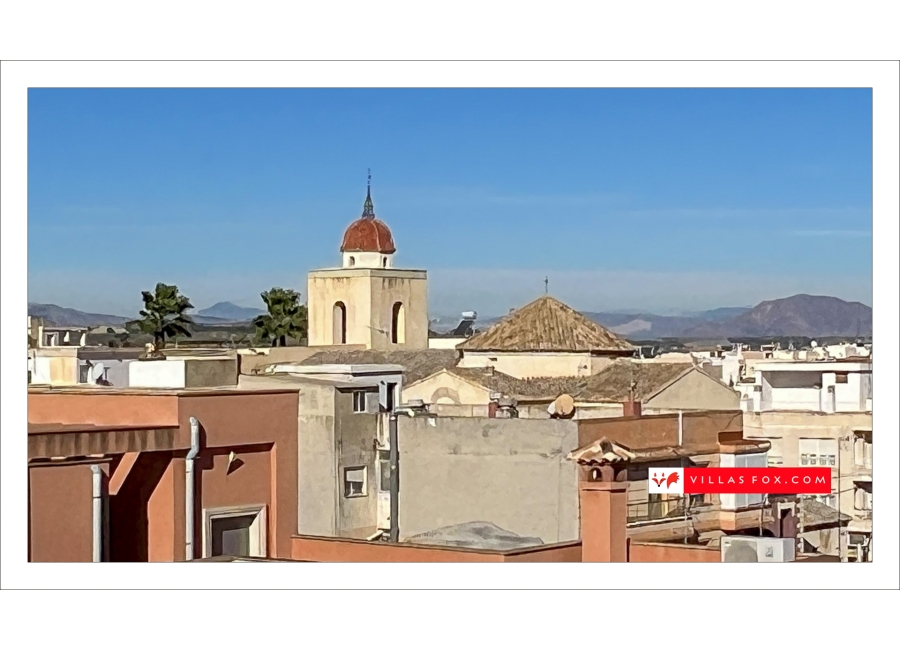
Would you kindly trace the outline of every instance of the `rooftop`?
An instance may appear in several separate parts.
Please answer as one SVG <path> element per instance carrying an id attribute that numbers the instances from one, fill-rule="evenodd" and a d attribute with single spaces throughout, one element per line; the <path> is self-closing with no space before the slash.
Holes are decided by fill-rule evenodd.
<path id="1" fill-rule="evenodd" d="M 597 374 L 587 378 L 576 396 L 580 401 L 597 402 L 627 402 L 632 396 L 631 390 L 634 385 L 634 399 L 640 401 L 653 394 L 670 382 L 694 368 L 691 363 L 637 363 L 630 360 L 618 360 Z"/>
<path id="2" fill-rule="evenodd" d="M 543 296 L 515 311 L 487 329 L 476 334 L 456 348 L 465 351 L 532 352 L 606 352 L 631 353 L 633 346 L 610 331 L 551 296 Z"/>
<path id="3" fill-rule="evenodd" d="M 477 521 L 448 526 L 409 537 L 405 541 L 413 543 L 452 547 L 473 548 L 487 550 L 509 550 L 541 546 L 545 543 L 539 538 L 522 536 L 501 528 L 490 522 Z"/>
<path id="4" fill-rule="evenodd" d="M 233 394 L 257 394 L 267 392 L 275 393 L 286 392 L 295 392 L 296 388 L 274 388 L 256 389 L 238 385 L 228 386 L 186 388 L 149 388 L 102 386 L 90 384 L 82 385 L 53 386 L 45 385 L 29 385 L 28 394 L 66 394 L 90 396 L 109 395 L 154 396 L 193 396 L 202 395 L 207 396 Z"/>
<path id="5" fill-rule="evenodd" d="M 526 400 L 552 400 L 563 394 L 568 394 L 580 402 L 625 402 L 631 398 L 631 388 L 634 381 L 634 398 L 639 401 L 647 398 L 688 372 L 695 369 L 699 372 L 704 372 L 689 363 L 662 363 L 642 364 L 627 360 L 618 360 L 597 374 L 589 377 L 539 377 L 519 379 L 490 368 L 467 368 L 455 367 L 441 368 L 433 374 L 445 370 L 462 379 L 510 397 Z"/>
<path id="6" fill-rule="evenodd" d="M 303 366 L 324 365 L 391 365 L 402 366 L 405 370 L 405 381 L 409 384 L 431 375 L 445 368 L 454 368 L 458 362 L 459 353 L 455 350 L 436 349 L 384 351 L 357 349 L 355 350 L 327 350 L 315 353 L 303 361 Z"/>

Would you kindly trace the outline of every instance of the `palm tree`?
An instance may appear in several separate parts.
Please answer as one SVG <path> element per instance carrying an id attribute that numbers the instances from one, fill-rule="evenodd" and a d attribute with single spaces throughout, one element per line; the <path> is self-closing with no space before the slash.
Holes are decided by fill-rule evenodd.
<path id="1" fill-rule="evenodd" d="M 139 312 L 142 318 L 138 323 L 141 331 L 152 335 L 154 339 L 154 350 L 161 350 L 165 345 L 166 338 L 172 338 L 180 334 L 188 337 L 193 336 L 187 326 L 194 324 L 192 320 L 185 312 L 193 307 L 188 298 L 179 293 L 177 286 L 158 283 L 153 293 L 146 291 L 141 292 L 145 308 Z"/>
<path id="2" fill-rule="evenodd" d="M 257 330 L 256 335 L 259 341 L 271 341 L 272 347 L 286 346 L 286 340 L 288 336 L 298 340 L 305 338 L 307 334 L 307 307 L 300 303 L 300 294 L 292 290 L 275 287 L 260 294 L 267 307 L 267 313 L 261 315 L 254 319 L 253 323 Z"/>

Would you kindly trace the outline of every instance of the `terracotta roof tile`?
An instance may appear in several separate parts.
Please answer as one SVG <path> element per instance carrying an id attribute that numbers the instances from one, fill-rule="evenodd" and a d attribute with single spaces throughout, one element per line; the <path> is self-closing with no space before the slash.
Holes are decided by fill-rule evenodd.
<path id="1" fill-rule="evenodd" d="M 625 402 L 631 398 L 631 386 L 634 381 L 634 398 L 639 401 L 652 394 L 681 374 L 693 367 L 691 363 L 639 363 L 629 360 L 618 360 L 597 374 L 587 378 L 582 389 L 576 396 L 580 401 L 595 402 Z"/>
<path id="2" fill-rule="evenodd" d="M 633 346 L 613 333 L 558 300 L 549 296 L 542 297 L 517 310 L 486 330 L 475 335 L 459 345 L 458 349 L 465 351 L 545 352 L 631 352 Z"/>

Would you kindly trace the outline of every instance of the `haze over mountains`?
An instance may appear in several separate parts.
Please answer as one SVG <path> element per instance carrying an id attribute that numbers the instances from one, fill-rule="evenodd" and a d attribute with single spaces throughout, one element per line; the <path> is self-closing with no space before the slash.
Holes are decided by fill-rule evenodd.
<path id="1" fill-rule="evenodd" d="M 802 336 L 870 336 L 872 332 L 872 308 L 859 302 L 849 302 L 833 297 L 801 294 L 782 299 L 765 301 L 754 307 L 729 307 L 674 316 L 663 316 L 649 313 L 583 312 L 586 316 L 619 334 L 633 340 L 650 340 L 662 338 L 723 339 L 733 337 Z M 88 327 L 99 325 L 119 325 L 134 319 L 121 316 L 84 312 L 51 304 L 28 303 L 28 315 L 40 317 L 53 325 Z M 247 322 L 264 311 L 257 308 L 237 306 L 229 302 L 221 302 L 191 314 L 196 323 L 208 325 Z M 440 331 L 451 329 L 458 323 L 458 317 L 442 317 L 434 328 Z M 478 325 L 483 328 L 500 319 L 479 319 Z"/>
<path id="2" fill-rule="evenodd" d="M 85 312 L 52 304 L 34 303 L 28 302 L 28 315 L 43 318 L 46 323 L 58 326 L 83 327 L 91 327 L 99 325 L 120 325 L 139 318 L 138 314 L 132 317 Z M 197 324 L 211 325 L 250 321 L 265 310 L 260 309 L 241 307 L 229 302 L 220 302 L 208 308 L 197 311 L 188 312 Z"/>

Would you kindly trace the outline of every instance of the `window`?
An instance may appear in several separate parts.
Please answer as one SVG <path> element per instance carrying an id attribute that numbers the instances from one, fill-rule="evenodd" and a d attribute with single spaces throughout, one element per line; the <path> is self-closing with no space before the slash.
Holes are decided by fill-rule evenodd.
<path id="1" fill-rule="evenodd" d="M 343 302 L 336 302 L 333 308 L 333 344 L 346 344 L 346 308 Z"/>
<path id="2" fill-rule="evenodd" d="M 249 557 L 265 557 L 267 549 L 266 542 L 266 506 L 260 505 L 209 509 L 204 509 L 203 557 L 222 556 Z"/>
<path id="3" fill-rule="evenodd" d="M 854 491 L 854 509 L 866 512 L 870 512 L 872 509 L 872 492 L 861 487 L 857 487 Z"/>
<path id="4" fill-rule="evenodd" d="M 383 256 L 382 265 L 385 268 L 387 268 L 388 264 L 388 258 Z"/>
<path id="5" fill-rule="evenodd" d="M 344 495 L 346 498 L 357 497 L 366 495 L 366 467 L 344 468 Z"/>
<path id="6" fill-rule="evenodd" d="M 837 505 L 837 495 L 833 494 L 827 495 L 817 495 L 813 498 L 817 501 L 829 507 L 836 509 Z"/>
<path id="7" fill-rule="evenodd" d="M 837 440 L 831 439 L 800 439 L 799 443 L 800 461 L 801 466 L 813 466 L 836 467 L 837 463 L 838 445 Z"/>
<path id="8" fill-rule="evenodd" d="M 848 373 L 837 373 L 835 377 L 835 384 L 848 384 Z"/>
<path id="9" fill-rule="evenodd" d="M 782 439 L 780 438 L 773 438 L 771 439 L 767 439 L 771 446 L 767 454 L 767 462 L 768 466 L 783 466 Z"/>
<path id="10" fill-rule="evenodd" d="M 354 256 L 350 256 L 348 260 L 349 266 L 351 267 L 355 266 L 355 258 Z"/>
<path id="11" fill-rule="evenodd" d="M 390 492 L 390 451 L 380 450 L 378 452 L 379 473 L 380 477 L 379 486 L 379 491 L 384 492 Z"/>
<path id="12" fill-rule="evenodd" d="M 854 431 L 854 464 L 860 467 L 871 469 L 872 465 L 872 442 L 871 431 Z"/>
<path id="13" fill-rule="evenodd" d="M 352 395 L 353 401 L 353 413 L 366 413 L 366 391 L 353 391 Z"/>

